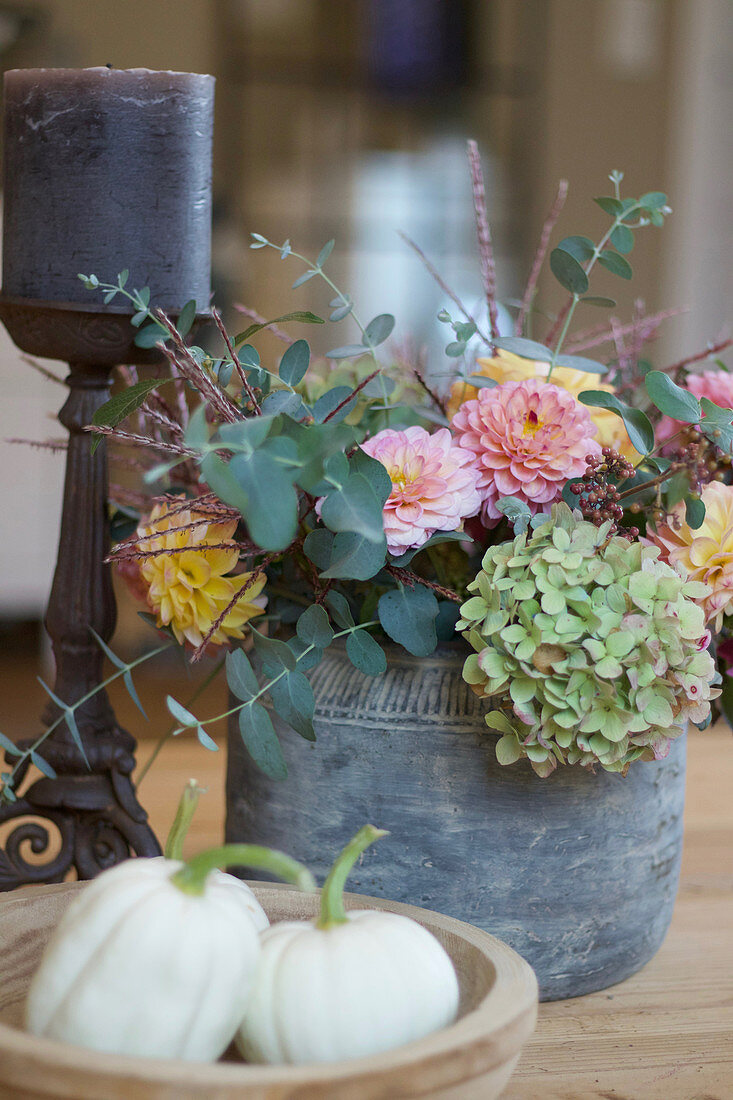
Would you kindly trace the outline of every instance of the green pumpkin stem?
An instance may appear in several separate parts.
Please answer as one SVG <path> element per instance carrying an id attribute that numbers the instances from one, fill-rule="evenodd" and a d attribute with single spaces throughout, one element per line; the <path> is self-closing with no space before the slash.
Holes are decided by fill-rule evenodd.
<path id="1" fill-rule="evenodd" d="M 167 859 L 179 861 L 183 859 L 183 846 L 201 794 L 206 793 L 206 788 L 199 787 L 196 779 L 190 779 L 185 787 L 178 805 L 175 817 L 167 838 L 164 853 Z"/>
<path id="2" fill-rule="evenodd" d="M 193 895 L 203 895 L 207 877 L 213 870 L 236 866 L 243 866 L 266 871 L 306 892 L 316 892 L 315 879 L 305 866 L 283 853 L 263 846 L 244 844 L 228 844 L 201 852 L 185 863 L 183 867 L 173 874 L 170 881 L 185 893 Z"/>
<path id="3" fill-rule="evenodd" d="M 369 824 L 362 827 L 336 858 L 321 891 L 321 901 L 320 914 L 317 924 L 318 928 L 325 929 L 346 922 L 347 918 L 343 897 L 345 883 L 354 865 L 361 854 L 375 841 L 387 835 L 387 831 L 379 829 Z"/>

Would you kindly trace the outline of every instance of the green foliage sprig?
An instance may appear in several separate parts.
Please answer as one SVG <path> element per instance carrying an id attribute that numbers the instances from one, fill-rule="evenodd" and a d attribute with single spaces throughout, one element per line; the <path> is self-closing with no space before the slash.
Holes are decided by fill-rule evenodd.
<path id="1" fill-rule="evenodd" d="M 91 689 L 75 702 L 70 704 L 64 702 L 38 677 L 40 684 L 60 710 L 60 714 L 29 747 L 22 749 L 4 734 L 0 732 L 0 748 L 15 761 L 11 770 L 0 774 L 0 805 L 17 801 L 16 782 L 19 775 L 24 775 L 29 764 L 34 765 L 46 778 L 56 778 L 55 770 L 39 750 L 55 730 L 65 723 L 85 762 L 86 754 L 76 719 L 76 712 L 99 692 L 104 690 L 112 683 L 121 678 L 133 702 L 145 717 L 145 713 L 138 697 L 132 678 L 133 670 L 171 647 L 172 643 L 168 642 L 129 662 L 122 661 L 92 629 L 95 640 L 117 670 Z"/>

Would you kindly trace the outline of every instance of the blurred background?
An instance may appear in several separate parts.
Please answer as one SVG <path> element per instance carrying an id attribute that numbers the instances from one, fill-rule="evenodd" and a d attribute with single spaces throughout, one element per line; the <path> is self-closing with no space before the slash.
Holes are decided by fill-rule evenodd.
<path id="1" fill-rule="evenodd" d="M 607 219 L 590 198 L 610 192 L 609 171 L 624 170 L 624 194 L 665 190 L 674 212 L 664 229 L 641 232 L 632 259 L 635 276 L 630 286 L 601 272 L 592 291 L 617 297 L 619 317 L 628 317 L 640 297 L 648 309 L 683 308 L 662 329 L 650 356 L 661 366 L 694 353 L 723 334 L 732 294 L 731 211 L 733 84 L 733 6 L 729 0 L 128 0 L 26 0 L 0 3 L 0 62 L 3 68 L 105 65 L 206 72 L 216 75 L 214 282 L 216 300 L 231 319 L 234 302 L 243 302 L 269 318 L 298 307 L 322 311 L 329 296 L 314 283 L 289 290 L 302 268 L 270 251 L 249 251 L 251 230 L 314 256 L 331 236 L 338 242 L 330 264 L 334 279 L 351 292 L 364 316 L 393 311 L 399 336 L 424 347 L 433 371 L 444 370 L 445 331 L 434 318 L 446 300 L 399 234 L 415 239 L 468 307 L 480 309 L 481 291 L 465 145 L 471 136 L 481 147 L 498 269 L 499 297 L 508 302 L 522 292 L 541 227 L 563 177 L 571 186 L 557 236 L 602 233 Z M 34 732 L 41 703 L 18 674 L 18 659 L 35 672 L 56 551 L 63 463 L 60 455 L 0 443 L 4 473 L 0 549 L 0 689 L 4 697 L 3 729 L 16 738 Z M 41 440 L 62 434 L 53 420 L 64 391 L 26 368 L 3 330 L 0 334 L 0 441 L 11 435 Z M 540 284 L 543 304 L 550 312 L 561 300 L 551 283 Z M 121 613 L 121 634 L 135 635 L 133 611 Z M 348 319 L 338 343 L 351 342 Z"/>

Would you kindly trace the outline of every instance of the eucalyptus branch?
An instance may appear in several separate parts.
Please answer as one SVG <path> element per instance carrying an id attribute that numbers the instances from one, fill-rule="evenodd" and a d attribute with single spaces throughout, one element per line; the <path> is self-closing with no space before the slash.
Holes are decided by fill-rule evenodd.
<path id="1" fill-rule="evenodd" d="M 637 202 L 629 208 L 621 211 L 615 216 L 611 225 L 594 249 L 584 268 L 585 274 L 589 275 L 615 230 L 630 218 L 632 214 L 644 208 Z M 563 322 L 549 366 L 547 380 L 550 380 L 574 314 L 582 295 L 576 291 L 566 305 Z M 557 318 L 556 327 L 561 318 Z"/>
<path id="2" fill-rule="evenodd" d="M 174 722 L 158 741 L 150 756 L 136 777 L 135 783 L 138 790 L 140 785 L 166 743 L 174 734 L 178 727 Z M 223 657 L 215 666 L 194 692 L 186 704 L 187 709 L 193 705 L 214 680 L 224 666 L 226 657 Z"/>
<path id="3" fill-rule="evenodd" d="M 291 670 L 283 666 L 282 671 L 262 685 L 257 692 L 247 700 L 219 714 L 200 721 L 198 725 L 203 728 L 223 720 L 257 703 L 276 684 L 280 682 Z M 373 620 L 363 623 L 357 624 L 334 634 L 332 640 L 347 636 L 357 631 L 380 625 L 379 620 Z M 313 643 L 304 648 L 302 652 L 295 657 L 296 666 L 318 647 Z M 186 727 L 179 725 L 174 731 L 173 735 L 183 732 Z"/>
<path id="4" fill-rule="evenodd" d="M 0 801 L 14 801 L 14 797 L 8 797 L 7 791 L 13 792 L 15 778 L 19 771 L 26 766 L 28 761 L 36 762 L 32 759 L 50 735 L 71 716 L 99 692 L 104 690 L 117 679 L 129 677 L 135 668 L 161 653 L 171 648 L 172 643 L 167 643 L 130 662 L 119 664 L 117 670 L 72 704 L 62 704 L 62 712 L 56 720 L 50 724 L 31 746 L 24 750 L 14 749 L 17 759 L 11 771 L 3 775 L 0 781 Z"/>

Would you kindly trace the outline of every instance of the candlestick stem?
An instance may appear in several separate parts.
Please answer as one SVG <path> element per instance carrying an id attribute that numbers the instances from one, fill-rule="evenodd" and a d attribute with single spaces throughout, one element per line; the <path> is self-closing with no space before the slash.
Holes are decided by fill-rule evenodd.
<path id="1" fill-rule="evenodd" d="M 118 725 L 105 689 L 97 691 L 76 710 L 77 727 L 84 749 L 83 755 L 64 721 L 44 744 L 43 755 L 58 775 L 56 779 L 38 778 L 14 804 L 0 811 L 0 823 L 31 815 L 49 819 L 61 833 L 60 851 L 46 864 L 28 863 L 20 849 L 27 842 L 36 855 L 45 854 L 51 842 L 47 828 L 34 822 L 17 825 L 7 839 L 4 854 L 0 851 L 0 891 L 31 882 L 61 881 L 73 866 L 80 878 L 89 878 L 131 854 L 158 855 L 161 850 L 135 794 L 131 776 L 134 766 L 135 739 Z M 46 620 L 56 662 L 55 695 L 65 704 L 74 704 L 102 681 L 103 654 L 91 630 L 107 642 L 115 629 L 116 611 L 109 566 L 104 563 L 110 545 L 107 517 L 107 461 L 104 441 L 92 454 L 92 436 L 83 430 L 109 393 L 109 366 L 86 363 L 70 363 L 69 395 L 58 417 L 69 433 L 59 551 Z M 47 725 L 59 717 L 61 709 L 51 700 L 43 716 Z"/>

